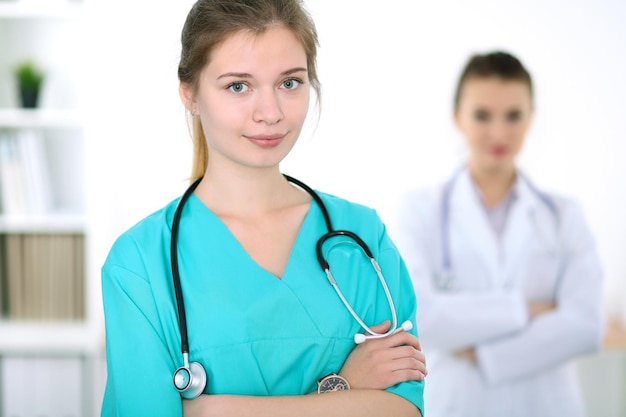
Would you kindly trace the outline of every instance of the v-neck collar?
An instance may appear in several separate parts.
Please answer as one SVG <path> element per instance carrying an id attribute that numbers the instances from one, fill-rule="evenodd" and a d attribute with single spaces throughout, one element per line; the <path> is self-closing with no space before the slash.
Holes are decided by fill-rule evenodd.
<path id="1" fill-rule="evenodd" d="M 277 281 L 282 282 L 291 275 L 290 272 L 292 268 L 293 260 L 296 256 L 302 244 L 301 240 L 312 234 L 307 231 L 315 225 L 311 224 L 314 211 L 320 212 L 321 216 L 321 211 L 313 199 L 311 199 L 307 212 L 301 224 L 291 249 L 282 277 L 279 277 L 260 266 L 250 255 L 224 222 L 193 193 L 188 200 L 189 207 L 196 212 L 202 213 L 206 213 L 209 223 L 214 227 L 218 227 L 221 229 L 216 231 L 216 235 L 226 238 L 230 241 L 231 245 L 236 248 L 243 255 L 239 258 L 244 260 L 269 277 Z"/>

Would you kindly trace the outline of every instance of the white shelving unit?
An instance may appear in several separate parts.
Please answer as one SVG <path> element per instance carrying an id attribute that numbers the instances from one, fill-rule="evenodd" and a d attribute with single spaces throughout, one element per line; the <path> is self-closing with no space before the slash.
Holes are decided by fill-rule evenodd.
<path id="1" fill-rule="evenodd" d="M 5 320 L 0 323 L 0 335 L 10 335 L 10 337 L 2 337 L 0 344 L 0 351 L 4 355 L 20 356 L 25 354 L 30 355 L 90 355 L 99 351 L 102 346 L 100 335 L 94 329 L 86 323 L 82 322 L 51 323 L 39 322 L 17 322 Z"/>
<path id="2" fill-rule="evenodd" d="M 0 134 L 36 130 L 43 140 L 50 181 L 51 208 L 43 213 L 0 213 L 0 240 L 12 235 L 78 235 L 84 239 L 84 281 L 82 285 L 84 304 L 82 315 L 74 319 L 14 318 L 4 309 L 0 322 L 0 415 L 16 417 L 44 416 L 49 417 L 98 416 L 100 393 L 104 377 L 102 369 L 104 345 L 99 304 L 94 302 L 98 297 L 99 279 L 94 277 L 89 265 L 89 232 L 86 197 L 86 161 L 85 116 L 81 109 L 82 75 L 85 35 L 81 32 L 84 7 L 83 0 L 0 0 Z M 45 71 L 45 78 L 38 109 L 19 109 L 13 70 L 18 63 L 25 60 L 32 60 Z M 19 374 L 30 375 L 20 379 Z"/>
<path id="3" fill-rule="evenodd" d="M 13 19 L 34 18 L 49 19 L 53 18 L 58 19 L 73 19 L 80 15 L 82 3 L 78 1 L 67 1 L 51 0 L 47 1 L 39 0 L 5 0 L 0 3 L 0 16 L 5 19 Z"/>
<path id="4" fill-rule="evenodd" d="M 29 109 L 7 108 L 0 108 L 0 126 L 4 128 L 18 129 L 23 128 L 56 129 L 80 129 L 84 127 L 84 117 L 78 109 Z"/>

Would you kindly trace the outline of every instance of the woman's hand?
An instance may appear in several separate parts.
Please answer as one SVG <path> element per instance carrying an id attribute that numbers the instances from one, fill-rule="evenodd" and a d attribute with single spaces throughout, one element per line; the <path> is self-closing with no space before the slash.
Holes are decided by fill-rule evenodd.
<path id="1" fill-rule="evenodd" d="M 557 308 L 555 302 L 538 301 L 534 301 L 529 303 L 528 307 L 530 318 L 533 319 L 540 315 L 551 311 Z"/>
<path id="2" fill-rule="evenodd" d="M 425 357 L 421 350 L 419 339 L 415 336 L 405 331 L 401 331 L 383 338 L 370 339 L 356 346 L 348 357 L 339 374 L 347 379 L 351 387 L 355 389 L 375 389 L 384 390 L 398 383 L 413 380 L 423 380 L 427 374 Z M 390 328 L 390 321 L 386 321 L 371 328 L 375 333 L 384 333 Z"/>
<path id="3" fill-rule="evenodd" d="M 477 360 L 476 359 L 475 349 L 473 348 L 468 348 L 454 353 L 457 358 L 465 360 L 470 362 L 474 364 L 476 364 Z"/>

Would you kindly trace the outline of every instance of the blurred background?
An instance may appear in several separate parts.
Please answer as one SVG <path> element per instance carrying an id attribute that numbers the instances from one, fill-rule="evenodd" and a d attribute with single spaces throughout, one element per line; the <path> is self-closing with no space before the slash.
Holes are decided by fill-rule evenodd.
<path id="1" fill-rule="evenodd" d="M 572 196 L 581 202 L 597 241 L 605 272 L 605 310 L 608 323 L 626 323 L 626 188 L 623 184 L 626 174 L 626 52 L 626 3 L 618 0 L 539 1 L 446 0 L 437 2 L 350 0 L 307 0 L 320 35 L 319 70 L 323 88 L 319 121 L 314 110 L 299 144 L 283 164 L 283 171 L 321 190 L 375 207 L 386 223 L 396 222 L 396 206 L 404 191 L 443 180 L 464 160 L 464 145 L 452 122 L 452 96 L 461 68 L 471 54 L 499 49 L 513 53 L 527 66 L 535 82 L 536 115 L 521 158 L 522 167 L 542 189 Z M 33 235 L 71 235 L 84 238 L 83 253 L 74 256 L 83 260 L 85 274 L 66 286 L 78 289 L 72 313 L 11 311 L 9 257 L 0 258 L 4 279 L 0 304 L 4 318 L 0 323 L 0 417 L 97 415 L 105 377 L 99 270 L 114 239 L 128 227 L 183 193 L 190 170 L 191 145 L 184 109 L 178 97 L 177 69 L 180 31 L 193 0 L 0 0 L 0 133 L 5 141 L 23 131 L 41 131 L 53 194 L 43 214 L 34 210 L 28 215 L 0 214 L 0 244 L 9 250 L 15 235 L 26 242 Z M 590 417 L 626 416 L 626 342 L 618 330 L 609 332 L 602 352 L 579 361 Z M 46 74 L 36 110 L 21 110 L 13 69 L 18 63 L 31 58 Z M 35 376 L 36 393 L 31 379 L 16 377 L 25 373 Z M 23 263 L 29 263 L 26 249 Z"/>

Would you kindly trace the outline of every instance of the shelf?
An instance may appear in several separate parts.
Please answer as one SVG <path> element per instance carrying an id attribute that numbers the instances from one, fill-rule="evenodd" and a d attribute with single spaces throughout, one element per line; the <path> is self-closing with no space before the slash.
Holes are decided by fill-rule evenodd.
<path id="1" fill-rule="evenodd" d="M 25 109 L 5 108 L 0 110 L 0 128 L 11 128 L 15 129 L 24 128 L 79 128 L 83 126 L 83 118 L 80 112 L 76 110 L 44 109 Z"/>
<path id="2" fill-rule="evenodd" d="M 91 326 L 83 322 L 73 322 L 65 323 L 53 322 L 47 323 L 22 321 L 12 321 L 2 320 L 0 324 L 0 356 L 9 354 L 20 355 L 34 354 L 38 355 L 71 354 L 85 354 L 96 353 L 102 349 L 103 343 L 101 335 Z"/>
<path id="3" fill-rule="evenodd" d="M 61 19 L 71 19 L 76 17 L 83 2 L 73 1 L 47 0 L 0 0 L 0 19 L 44 18 Z"/>
<path id="4" fill-rule="evenodd" d="M 98 412 L 96 390 L 103 386 L 101 365 L 104 355 L 104 325 L 101 311 L 99 286 L 92 276 L 98 273 L 89 260 L 91 256 L 90 217 L 87 212 L 87 140 L 89 111 L 81 103 L 84 77 L 83 64 L 89 11 L 88 0 L 0 0 L 0 91 L 0 145 L 2 156 L 0 226 L 0 339 L 0 415 L 96 416 Z M 24 59 L 31 59 L 47 72 L 39 109 L 20 109 L 13 68 Z"/>
<path id="5" fill-rule="evenodd" d="M 0 233 L 85 233 L 86 221 L 84 215 L 60 214 L 48 214 L 46 215 L 30 215 L 12 216 L 0 215 Z"/>

